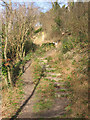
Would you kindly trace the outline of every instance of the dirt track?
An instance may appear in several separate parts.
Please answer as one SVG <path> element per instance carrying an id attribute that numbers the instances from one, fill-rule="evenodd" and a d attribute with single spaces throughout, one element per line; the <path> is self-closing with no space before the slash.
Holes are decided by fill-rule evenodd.
<path id="1" fill-rule="evenodd" d="M 56 98 L 54 101 L 55 103 L 49 110 L 43 111 L 36 113 L 33 112 L 33 106 L 35 102 L 34 98 L 35 98 L 36 93 L 35 91 L 37 88 L 38 87 L 33 84 L 33 83 L 31 71 L 31 67 L 30 65 L 29 67 L 30 63 L 29 61 L 26 65 L 27 70 L 25 72 L 22 77 L 23 77 L 24 82 L 25 84 L 24 89 L 25 93 L 24 100 L 22 102 L 22 106 L 20 110 L 21 111 L 17 117 L 18 118 L 49 118 L 58 117 L 58 116 L 62 118 L 62 115 L 66 112 L 65 109 L 66 105 L 67 107 L 68 102 L 67 98 L 64 97 L 60 98 Z M 45 56 L 44 55 L 43 59 L 51 54 L 50 53 L 50 52 L 51 51 L 47 52 Z M 36 84 L 38 85 L 40 83 Z"/>

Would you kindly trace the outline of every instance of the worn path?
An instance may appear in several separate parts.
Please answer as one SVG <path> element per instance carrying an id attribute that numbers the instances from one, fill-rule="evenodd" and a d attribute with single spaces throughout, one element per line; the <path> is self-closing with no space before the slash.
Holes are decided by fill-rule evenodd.
<path id="1" fill-rule="evenodd" d="M 50 67 L 46 59 L 45 58 L 50 55 L 50 52 L 48 52 L 48 54 L 41 58 L 39 58 L 41 66 L 42 64 L 42 67 L 44 63 L 46 70 L 45 75 L 46 73 L 46 78 L 50 80 L 54 80 L 55 82 L 54 84 L 56 93 L 55 94 L 55 101 L 54 99 L 55 104 L 49 109 L 43 112 L 42 111 L 38 113 L 34 113 L 33 110 L 33 106 L 35 102 L 34 97 L 35 99 L 36 92 L 32 90 L 34 89 L 34 90 L 36 89 L 34 84 L 33 83 L 31 71 L 31 67 L 28 65 L 30 64 L 29 61 L 26 65 L 27 68 L 28 66 L 28 68 L 23 75 L 23 79 L 25 84 L 24 88 L 25 94 L 23 102 L 22 100 L 23 107 L 20 108 L 22 108 L 20 114 L 19 112 L 18 118 L 45 118 L 60 117 L 58 116 L 62 117 L 63 114 L 66 113 L 65 108 L 68 104 L 68 100 L 67 98 L 68 94 L 67 90 L 64 85 L 65 85 L 65 84 L 61 77 L 62 76 L 61 73 L 55 73 L 55 68 L 51 68 L 50 69 Z M 52 72 L 51 73 L 51 69 L 54 71 Z M 37 86 L 39 84 L 38 82 Z"/>

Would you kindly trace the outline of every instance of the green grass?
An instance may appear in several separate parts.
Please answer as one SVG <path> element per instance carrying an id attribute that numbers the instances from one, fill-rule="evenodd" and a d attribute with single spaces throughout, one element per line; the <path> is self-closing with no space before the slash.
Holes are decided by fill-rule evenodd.
<path id="1" fill-rule="evenodd" d="M 55 72 L 57 70 L 46 70 L 46 72 Z"/>
<path id="2" fill-rule="evenodd" d="M 20 91 L 19 94 L 20 95 L 24 94 L 24 91 Z"/>
<path id="3" fill-rule="evenodd" d="M 57 75 L 50 75 L 53 77 L 57 77 Z"/>
<path id="4" fill-rule="evenodd" d="M 61 92 L 65 92 L 67 90 L 63 89 L 58 90 Z"/>
<path id="5" fill-rule="evenodd" d="M 40 83 L 37 88 L 36 93 L 36 98 L 38 101 L 38 103 L 37 101 L 33 107 L 34 112 L 39 112 L 45 110 L 46 110 L 52 107 L 53 103 L 52 100 L 54 97 L 54 86 L 52 81 L 45 78 L 42 78 L 40 81 Z M 34 76 L 36 80 L 38 74 L 38 77 L 40 77 L 41 68 L 40 70 L 39 66 L 41 65 L 37 64 L 41 61 L 36 61 L 36 64 L 34 66 Z"/>
<path id="6" fill-rule="evenodd" d="M 15 113 L 18 109 L 20 107 L 20 103 L 23 98 L 24 91 L 23 90 L 23 81 L 20 77 L 16 82 L 16 86 L 14 87 L 15 88 L 9 87 L 7 92 L 7 89 L 4 89 L 4 92 L 2 89 L 3 94 L 5 97 L 4 104 L 6 105 L 4 107 L 8 110 L 4 112 L 6 113 L 6 118 L 8 118 L 8 115 L 10 117 L 15 114 Z"/>
<path id="7" fill-rule="evenodd" d="M 70 95 L 66 94 L 65 95 L 61 95 L 61 97 L 68 97 Z"/>
<path id="8" fill-rule="evenodd" d="M 71 50 L 71 48 L 72 50 L 74 46 L 73 45 L 72 41 L 69 39 L 65 38 L 62 42 L 62 51 L 64 54 Z"/>
<path id="9" fill-rule="evenodd" d="M 48 99 L 44 101 L 42 100 L 41 100 L 37 103 L 35 103 L 34 108 L 34 110 L 35 112 L 39 112 L 46 109 L 49 109 L 52 105 L 53 104 L 51 100 Z"/>
<path id="10" fill-rule="evenodd" d="M 42 27 L 41 27 L 35 31 L 34 32 L 35 34 L 41 32 L 42 31 Z"/>
<path id="11" fill-rule="evenodd" d="M 48 43 L 45 43 L 40 46 L 38 48 L 35 52 L 36 56 L 40 57 L 38 56 L 42 57 L 41 56 L 43 57 L 46 52 L 55 47 L 53 45 Z"/>
<path id="12" fill-rule="evenodd" d="M 12 103 L 13 106 L 15 106 L 19 104 L 20 103 Z"/>
<path id="13" fill-rule="evenodd" d="M 58 55 L 58 59 L 61 61 L 65 60 L 64 59 L 62 52 L 61 51 Z"/>
<path id="14" fill-rule="evenodd" d="M 72 79 L 68 74 L 67 79 L 72 80 Z"/>
<path id="15" fill-rule="evenodd" d="M 67 70 L 70 70 L 70 68 L 67 68 Z"/>
<path id="16" fill-rule="evenodd" d="M 47 60 L 49 63 L 52 59 L 52 57 L 50 55 L 48 58 L 47 56 Z"/>
<path id="17" fill-rule="evenodd" d="M 74 60 L 73 59 L 72 65 L 75 65 L 76 61 Z"/>
<path id="18" fill-rule="evenodd" d="M 53 82 L 57 82 L 55 80 L 51 80 Z"/>
<path id="19" fill-rule="evenodd" d="M 40 63 L 39 59 L 35 58 L 37 59 L 34 60 L 35 62 L 33 66 L 34 70 L 33 72 L 33 76 L 34 78 L 33 77 L 35 83 L 41 76 L 42 70 L 41 64 L 40 66 L 39 61 Z"/>
<path id="20" fill-rule="evenodd" d="M 71 109 L 71 105 L 69 105 L 64 109 L 66 110 L 70 110 Z"/>
<path id="21" fill-rule="evenodd" d="M 65 86 L 69 87 L 67 88 L 71 87 L 71 85 L 69 81 L 65 81 Z"/>

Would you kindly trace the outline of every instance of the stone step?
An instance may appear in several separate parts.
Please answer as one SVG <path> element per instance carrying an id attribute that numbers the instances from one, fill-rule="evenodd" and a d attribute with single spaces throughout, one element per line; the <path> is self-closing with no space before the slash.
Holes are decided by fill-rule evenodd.
<path id="1" fill-rule="evenodd" d="M 64 93 L 55 93 L 55 97 L 59 97 L 57 98 L 64 97 L 68 97 L 69 95 L 70 94 L 66 93 L 62 92 Z"/>
<path id="2" fill-rule="evenodd" d="M 56 82 L 55 81 L 54 86 L 59 87 L 64 86 L 66 85 L 62 82 L 60 83 Z"/>
<path id="3" fill-rule="evenodd" d="M 44 64 L 46 66 L 47 63 L 43 63 L 45 62 L 41 63 L 40 62 L 41 68 Z"/>
<path id="4" fill-rule="evenodd" d="M 46 68 L 46 70 L 57 70 L 54 68 Z"/>
<path id="5" fill-rule="evenodd" d="M 58 92 L 67 92 L 67 89 L 63 87 L 60 87 L 58 90 Z"/>
<path id="6" fill-rule="evenodd" d="M 40 60 L 40 63 L 47 63 L 47 60 Z"/>
<path id="7" fill-rule="evenodd" d="M 53 86 L 57 89 L 54 90 L 57 92 L 64 92 L 68 91 L 65 87 L 61 85 L 62 86 Z"/>
<path id="8" fill-rule="evenodd" d="M 50 66 L 48 65 L 44 66 L 47 68 L 50 68 Z"/>
<path id="9" fill-rule="evenodd" d="M 50 80 L 61 81 L 62 79 L 63 78 L 51 77 L 45 77 L 45 78 Z"/>
<path id="10" fill-rule="evenodd" d="M 39 58 L 40 60 L 44 60 L 44 58 Z"/>
<path id="11" fill-rule="evenodd" d="M 53 76 L 51 77 L 57 76 L 55 77 L 60 76 L 62 75 L 59 73 L 48 72 L 47 75 L 48 76 Z"/>
<path id="12" fill-rule="evenodd" d="M 38 60 L 43 61 L 48 61 L 44 59 L 42 59 L 44 60 L 40 59 Z"/>

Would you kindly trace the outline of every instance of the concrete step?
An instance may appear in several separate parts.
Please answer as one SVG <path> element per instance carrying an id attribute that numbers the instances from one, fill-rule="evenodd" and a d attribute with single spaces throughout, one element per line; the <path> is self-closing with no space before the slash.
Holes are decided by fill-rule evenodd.
<path id="1" fill-rule="evenodd" d="M 63 87 L 61 87 L 56 91 L 61 92 L 67 92 L 67 89 Z"/>
<path id="2" fill-rule="evenodd" d="M 64 82 L 58 83 L 59 82 L 55 82 L 54 85 L 56 87 L 58 87 L 65 86 Z"/>
<path id="3" fill-rule="evenodd" d="M 44 60 L 44 58 L 39 58 L 40 60 Z"/>
<path id="4" fill-rule="evenodd" d="M 47 60 L 42 60 L 44 61 L 40 60 L 40 63 L 47 63 Z"/>
<path id="5" fill-rule="evenodd" d="M 42 66 L 45 65 L 45 67 L 47 63 L 43 63 L 45 62 L 41 63 L 38 63 Z"/>
<path id="6" fill-rule="evenodd" d="M 50 68 L 50 66 L 48 65 L 44 66 L 47 68 Z"/>
<path id="7" fill-rule="evenodd" d="M 62 92 L 64 93 L 55 93 L 55 97 L 59 97 L 57 98 L 64 97 L 68 97 L 69 95 L 70 94 L 66 93 Z"/>
<path id="8" fill-rule="evenodd" d="M 46 70 L 57 70 L 54 68 L 46 68 Z"/>
<path id="9" fill-rule="evenodd" d="M 62 75 L 59 73 L 48 72 L 47 75 L 48 76 L 50 76 L 55 77 L 53 76 L 57 77 L 58 75 L 58 77 Z"/>
<path id="10" fill-rule="evenodd" d="M 47 64 L 47 62 L 41 61 L 40 60 L 40 64 Z"/>
<path id="11" fill-rule="evenodd" d="M 45 77 L 45 78 L 50 80 L 61 81 L 62 79 L 63 78 L 51 77 Z"/>

